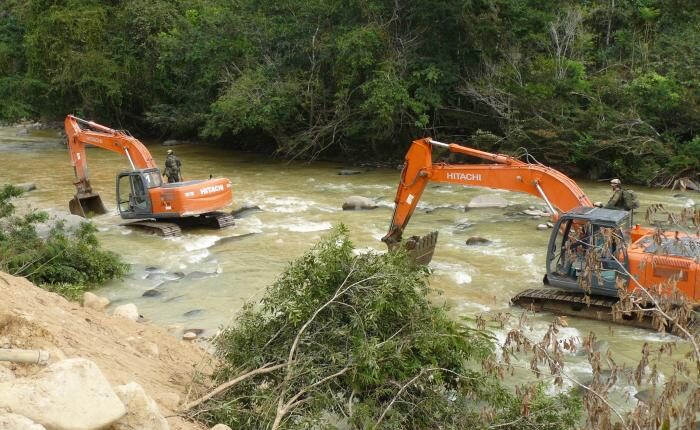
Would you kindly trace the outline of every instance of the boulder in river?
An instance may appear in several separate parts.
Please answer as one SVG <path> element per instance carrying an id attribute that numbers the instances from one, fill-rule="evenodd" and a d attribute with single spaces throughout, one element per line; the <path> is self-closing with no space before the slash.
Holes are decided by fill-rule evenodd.
<path id="1" fill-rule="evenodd" d="M 508 206 L 508 201 L 502 197 L 497 195 L 489 194 L 485 194 L 483 195 L 479 195 L 473 198 L 468 204 L 466 208 L 468 209 L 479 208 L 504 208 Z"/>
<path id="2" fill-rule="evenodd" d="M 200 315 L 203 313 L 204 313 L 204 309 L 194 309 L 189 311 L 188 311 L 183 314 L 184 317 L 192 317 Z"/>
<path id="3" fill-rule="evenodd" d="M 538 224 L 536 228 L 540 231 L 547 230 L 548 228 L 547 224 Z"/>
<path id="4" fill-rule="evenodd" d="M 49 217 L 47 221 L 35 224 L 37 233 L 39 237 L 44 238 L 48 237 L 49 233 L 54 226 L 59 223 L 63 225 L 64 230 L 69 231 L 75 231 L 80 227 L 82 223 L 86 222 L 86 219 L 79 216 L 71 214 L 67 212 L 47 210 Z"/>
<path id="5" fill-rule="evenodd" d="M 235 242 L 260 234 L 255 232 L 248 232 L 250 233 L 245 233 L 237 235 L 221 238 L 216 241 L 211 247 L 217 247 L 228 243 Z"/>
<path id="6" fill-rule="evenodd" d="M 535 209 L 527 209 L 522 211 L 524 213 L 523 214 L 534 217 L 549 217 L 550 215 L 549 213 L 541 210 Z"/>
<path id="7" fill-rule="evenodd" d="M 182 339 L 188 341 L 192 341 L 196 339 L 197 338 L 197 334 L 191 331 L 188 331 L 183 334 Z"/>
<path id="8" fill-rule="evenodd" d="M 33 376 L 0 384 L 0 407 L 28 418 L 35 422 L 53 430 L 89 430 L 106 428 L 126 414 L 126 409 L 114 392 L 103 374 L 94 362 L 81 358 L 74 358 L 60 361 L 51 365 Z"/>
<path id="9" fill-rule="evenodd" d="M 145 291 L 142 295 L 142 297 L 158 297 L 162 296 L 162 292 L 159 290 L 155 288 Z"/>
<path id="10" fill-rule="evenodd" d="M 366 197 L 360 196 L 351 196 L 346 198 L 342 206 L 342 210 L 362 210 L 375 209 L 378 207 L 375 202 L 371 199 Z"/>
<path id="11" fill-rule="evenodd" d="M 145 279 L 154 280 L 165 280 L 169 281 L 176 280 L 183 278 L 185 274 L 181 272 L 175 272 L 155 271 L 151 271 L 146 275 Z"/>
<path id="12" fill-rule="evenodd" d="M 462 221 L 458 223 L 455 226 L 454 230 L 457 231 L 464 231 L 472 227 L 473 227 L 474 224 L 466 221 Z"/>
<path id="13" fill-rule="evenodd" d="M 466 245 L 472 246 L 479 245 L 488 245 L 493 243 L 493 242 L 487 239 L 480 237 L 478 237 L 474 236 L 476 237 L 471 237 L 466 240 Z"/>
<path id="14" fill-rule="evenodd" d="M 263 211 L 262 210 L 259 206 L 255 205 L 246 205 L 242 207 L 231 211 L 231 215 L 235 217 L 236 218 L 242 218 L 252 213 Z"/>
<path id="15" fill-rule="evenodd" d="M 343 169 L 338 172 L 338 175 L 344 176 L 357 175 L 361 174 L 363 172 L 356 170 L 349 170 Z"/>
<path id="16" fill-rule="evenodd" d="M 198 271 L 194 271 L 184 275 L 185 276 L 181 279 L 186 280 L 194 280 L 201 279 L 218 276 L 218 272 L 208 272 Z"/>
<path id="17" fill-rule="evenodd" d="M 14 186 L 20 189 L 24 192 L 30 192 L 36 190 L 37 188 L 36 184 L 33 182 L 29 182 L 25 183 L 21 183 Z"/>

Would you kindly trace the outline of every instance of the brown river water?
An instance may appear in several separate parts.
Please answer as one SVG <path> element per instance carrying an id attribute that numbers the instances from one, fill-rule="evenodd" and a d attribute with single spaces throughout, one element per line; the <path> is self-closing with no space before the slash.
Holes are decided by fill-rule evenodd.
<path id="1" fill-rule="evenodd" d="M 292 163 L 207 145 L 181 145 L 172 148 L 182 161 L 184 179 L 208 178 L 209 174 L 230 178 L 234 188 L 234 208 L 253 204 L 263 209 L 239 219 L 236 226 L 217 231 L 207 230 L 186 231 L 182 237 L 166 239 L 121 227 L 115 206 L 115 174 L 130 167 L 120 155 L 97 149 L 89 149 L 88 156 L 92 185 L 101 195 L 111 213 L 93 219 L 99 229 L 99 237 L 105 247 L 121 255 L 132 267 L 131 275 L 97 290 L 115 304 L 133 302 L 147 319 L 164 326 L 204 329 L 209 337 L 232 320 L 245 301 L 256 300 L 293 259 L 301 255 L 337 222 L 348 226 L 357 249 L 385 251 L 380 239 L 388 228 L 399 172 L 395 170 L 354 168 L 337 163 Z M 487 315 L 503 312 L 519 314 L 521 310 L 508 308 L 509 298 L 521 290 L 542 286 L 546 245 L 551 231 L 536 231 L 536 225 L 548 220 L 513 216 L 513 212 L 531 205 L 542 208 L 544 202 L 523 194 L 446 185 L 429 185 L 405 235 L 422 234 L 438 229 L 441 235 L 431 266 L 434 271 L 430 284 L 444 293 L 435 299 L 447 301 L 455 318 L 472 318 L 479 313 Z M 74 192 L 73 173 L 65 146 L 53 131 L 18 136 L 18 128 L 0 128 L 0 183 L 35 182 L 38 189 L 25 196 L 20 204 L 26 203 L 42 209 L 67 211 L 67 205 Z M 636 365 L 644 342 L 658 343 L 679 340 L 673 336 L 593 321 L 569 318 L 569 326 L 563 330 L 562 337 L 583 337 L 593 330 L 602 344 L 610 347 L 618 364 Z M 657 202 L 679 211 L 695 194 L 674 197 L 678 192 L 632 186 L 641 199 L 641 214 L 649 204 Z M 462 209 L 473 197 L 483 194 L 497 194 L 513 205 L 505 209 Z M 375 199 L 380 207 L 370 211 L 341 211 L 343 200 L 353 194 Z M 592 372 L 582 353 L 566 357 L 570 374 L 583 379 Z M 611 191 L 605 183 L 582 182 L 581 186 L 593 201 L 606 201 Z M 539 341 L 552 318 L 551 313 L 531 316 L 531 338 Z M 637 391 L 622 379 L 617 388 L 617 402 L 623 410 L 636 400 L 627 396 Z M 167 148 L 156 142 L 146 142 L 155 159 L 162 165 Z M 494 241 L 490 246 L 465 246 L 465 239 L 476 235 Z M 341 168 L 360 170 L 362 174 L 351 176 L 337 175 Z M 159 297 L 142 297 L 143 292 L 158 287 Z M 217 244 L 218 239 L 248 234 L 254 234 Z M 171 280 L 173 271 L 187 274 L 185 279 Z M 506 336 L 503 330 L 495 330 L 495 337 L 501 341 Z"/>

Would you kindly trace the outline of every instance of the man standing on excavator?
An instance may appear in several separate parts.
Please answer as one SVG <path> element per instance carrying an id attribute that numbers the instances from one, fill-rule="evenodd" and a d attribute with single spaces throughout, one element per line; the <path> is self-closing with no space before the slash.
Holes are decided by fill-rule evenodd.
<path id="1" fill-rule="evenodd" d="M 181 162 L 174 154 L 171 149 L 167 150 L 167 155 L 165 163 L 165 170 L 162 175 L 168 177 L 168 183 L 180 182 L 182 180 L 180 171 L 181 167 Z"/>
<path id="2" fill-rule="evenodd" d="M 624 197 L 624 193 L 619 179 L 615 178 L 610 181 L 611 186 L 614 194 L 610 197 L 608 203 L 603 207 L 607 209 L 625 210 L 629 210 L 626 206 Z"/>

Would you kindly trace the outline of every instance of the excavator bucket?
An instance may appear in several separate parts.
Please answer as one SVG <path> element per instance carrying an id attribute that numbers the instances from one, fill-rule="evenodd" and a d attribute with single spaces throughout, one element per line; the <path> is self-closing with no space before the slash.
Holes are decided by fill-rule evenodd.
<path id="1" fill-rule="evenodd" d="M 107 213 L 107 211 L 98 193 L 86 193 L 84 194 L 76 194 L 69 202 L 69 207 L 70 213 L 85 218 L 95 215 L 99 215 Z"/>
<path id="2" fill-rule="evenodd" d="M 438 234 L 437 230 L 421 237 L 417 236 L 413 236 L 409 238 L 404 242 L 404 246 L 410 259 L 416 264 L 423 265 L 429 264 L 432 259 L 437 242 Z"/>

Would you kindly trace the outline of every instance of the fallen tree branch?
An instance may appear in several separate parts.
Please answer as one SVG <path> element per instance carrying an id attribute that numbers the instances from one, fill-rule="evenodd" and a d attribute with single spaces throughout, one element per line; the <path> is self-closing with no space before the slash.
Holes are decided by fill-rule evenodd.
<path id="1" fill-rule="evenodd" d="M 267 363 L 261 367 L 240 375 L 220 385 L 205 395 L 183 406 L 181 410 L 182 412 L 186 412 L 196 407 L 202 403 L 210 399 L 234 386 L 240 382 L 257 375 L 270 373 L 274 371 L 288 366 L 288 363 L 279 364 L 273 366 L 272 363 Z"/>

